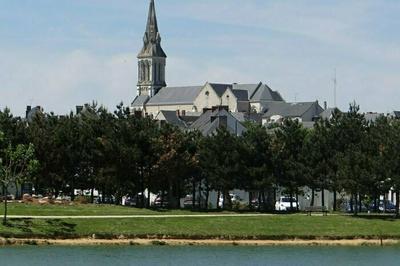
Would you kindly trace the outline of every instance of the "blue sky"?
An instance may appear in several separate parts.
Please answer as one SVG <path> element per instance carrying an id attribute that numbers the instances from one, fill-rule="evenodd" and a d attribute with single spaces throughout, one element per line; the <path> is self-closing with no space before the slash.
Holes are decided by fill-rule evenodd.
<path id="1" fill-rule="evenodd" d="M 329 105 L 333 106 L 333 75 L 336 67 L 338 80 L 338 106 L 345 110 L 353 100 L 360 104 L 363 111 L 389 112 L 400 109 L 400 1 L 394 0 L 321 1 L 305 0 L 279 1 L 257 0 L 155 0 L 163 47 L 168 56 L 167 67 L 167 83 L 172 86 L 183 85 L 201 85 L 207 82 L 249 83 L 266 82 L 272 89 L 280 91 L 286 101 L 328 101 Z M 66 113 L 77 105 L 95 100 L 111 109 L 121 101 L 129 103 L 135 98 L 137 77 L 136 56 L 141 47 L 149 0 L 0 0 L 0 109 L 9 106 L 17 116 L 23 113 L 26 105 L 42 105 L 47 112 Z"/>

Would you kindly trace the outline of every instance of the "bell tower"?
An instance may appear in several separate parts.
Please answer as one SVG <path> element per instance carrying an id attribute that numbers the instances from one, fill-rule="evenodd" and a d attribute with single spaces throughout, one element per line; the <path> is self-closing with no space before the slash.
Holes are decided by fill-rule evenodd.
<path id="1" fill-rule="evenodd" d="M 154 0 L 150 0 L 150 5 L 146 29 L 143 40 L 144 45 L 137 57 L 138 59 L 138 81 L 137 88 L 139 96 L 147 96 L 151 97 L 156 95 L 161 88 L 166 86 L 165 77 L 166 55 L 161 46 L 161 37 L 158 28 Z"/>

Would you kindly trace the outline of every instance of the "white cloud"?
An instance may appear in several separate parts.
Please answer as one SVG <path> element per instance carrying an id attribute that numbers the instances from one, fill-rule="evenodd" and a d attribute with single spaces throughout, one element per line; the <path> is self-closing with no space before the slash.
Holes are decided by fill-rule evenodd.
<path id="1" fill-rule="evenodd" d="M 173 1 L 157 1 L 157 6 L 163 45 L 169 57 L 167 61 L 167 83 L 172 86 L 187 85 L 201 85 L 207 81 L 218 82 L 267 82 L 274 89 L 280 91 L 287 100 L 292 100 L 311 101 L 316 100 L 333 102 L 332 87 L 333 69 L 337 67 L 339 80 L 338 97 L 339 106 L 345 110 L 349 102 L 355 100 L 360 103 L 363 110 L 389 111 L 400 108 L 398 92 L 400 81 L 397 71 L 400 67 L 400 53 L 399 38 L 394 36 L 398 29 L 387 21 L 385 15 L 391 11 L 392 20 L 399 21 L 392 16 L 400 11 L 400 5 L 395 1 L 331 1 L 301 0 L 297 1 L 229 0 Z M 0 53 L 0 107 L 11 106 L 15 113 L 22 114 L 26 104 L 43 105 L 47 111 L 52 110 L 58 113 L 65 113 L 76 105 L 95 100 L 111 108 L 121 100 L 128 103 L 135 97 L 137 73 L 135 53 L 139 50 L 146 17 L 147 4 L 140 4 L 127 0 L 121 0 L 110 3 L 105 0 L 82 0 L 79 7 L 84 23 L 86 17 L 84 12 L 94 4 L 99 4 L 104 13 L 90 21 L 84 32 L 77 35 L 73 33 L 80 28 L 72 27 L 71 35 L 65 34 L 65 28 L 60 25 L 54 39 L 63 36 L 61 40 L 40 40 L 33 35 L 36 44 L 46 43 L 42 49 L 19 43 L 20 51 L 5 46 Z M 107 25 L 116 21 L 118 25 L 97 31 L 99 25 Z M 49 42 L 59 51 L 48 51 Z M 51 18 L 43 18 L 43 25 L 52 22 Z M 64 39 L 71 41 L 64 47 Z M 107 20 L 103 20 L 105 15 L 109 16 Z M 379 32 L 381 28 L 386 32 Z"/>
<path id="2" fill-rule="evenodd" d="M 74 108 L 74 106 L 95 100 L 111 109 L 122 100 L 126 103 L 132 101 L 135 94 L 136 70 L 136 57 L 132 54 L 117 54 L 109 56 L 101 56 L 82 50 L 76 50 L 60 56 L 54 56 L 43 54 L 11 54 L 2 57 L 0 64 L 1 95 L 0 104 L 1 109 L 6 105 L 11 107 L 14 112 L 21 115 L 28 104 L 41 105 L 48 111 L 54 111 L 58 113 L 65 113 Z"/>

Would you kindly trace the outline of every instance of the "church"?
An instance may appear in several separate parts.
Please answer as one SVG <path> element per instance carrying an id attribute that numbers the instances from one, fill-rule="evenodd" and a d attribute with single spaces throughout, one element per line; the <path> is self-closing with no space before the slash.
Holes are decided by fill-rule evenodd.
<path id="1" fill-rule="evenodd" d="M 143 47 L 137 56 L 138 62 L 138 72 L 137 95 L 131 105 L 131 113 L 138 113 L 185 128 L 190 128 L 199 119 L 207 115 L 210 129 L 217 126 L 210 125 L 216 121 L 223 121 L 219 124 L 227 126 L 226 121 L 238 120 L 230 126 L 228 122 L 228 128 L 232 129 L 233 133 L 240 134 L 237 130 L 237 126 L 247 120 L 251 120 L 258 123 L 266 124 L 272 122 L 278 122 L 284 118 L 293 118 L 305 123 L 313 123 L 327 108 L 322 108 L 317 101 L 301 103 L 287 103 L 280 94 L 261 82 L 250 84 L 220 84 L 208 82 L 202 85 L 179 87 L 168 87 L 166 81 L 166 70 L 167 56 L 161 45 L 161 37 L 158 26 L 154 0 L 151 0 L 149 10 L 146 28 L 143 40 Z M 208 130 L 206 135 L 213 131 Z"/>

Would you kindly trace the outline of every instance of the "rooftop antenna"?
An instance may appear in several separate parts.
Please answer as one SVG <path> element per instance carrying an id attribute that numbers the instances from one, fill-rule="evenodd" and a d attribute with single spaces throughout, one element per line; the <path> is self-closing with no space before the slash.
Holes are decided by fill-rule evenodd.
<path id="1" fill-rule="evenodd" d="M 337 108 L 337 72 L 335 67 L 334 72 L 334 76 L 333 80 L 334 86 L 334 107 Z"/>

